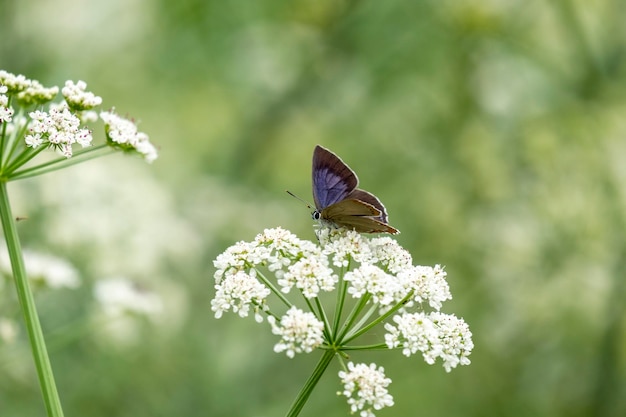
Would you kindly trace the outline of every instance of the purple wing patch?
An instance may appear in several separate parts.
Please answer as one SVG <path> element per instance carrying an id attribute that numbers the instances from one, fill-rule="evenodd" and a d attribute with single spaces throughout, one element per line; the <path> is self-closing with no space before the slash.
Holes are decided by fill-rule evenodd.
<path id="1" fill-rule="evenodd" d="M 326 149 L 318 145 L 314 150 L 313 159 L 312 182 L 313 180 L 313 195 L 316 208 L 319 211 L 346 198 L 358 185 L 358 179 L 356 175 L 338 156 Z"/>

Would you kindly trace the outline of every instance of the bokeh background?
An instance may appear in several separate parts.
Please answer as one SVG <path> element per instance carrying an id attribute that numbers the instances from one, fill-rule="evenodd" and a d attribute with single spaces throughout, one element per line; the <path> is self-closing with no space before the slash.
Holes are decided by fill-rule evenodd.
<path id="1" fill-rule="evenodd" d="M 391 223 L 402 231 L 397 239 L 421 265 L 445 264 L 454 298 L 443 310 L 464 317 L 474 333 L 473 365 L 445 373 L 439 364 L 429 367 L 419 358 L 383 352 L 354 359 L 384 365 L 397 406 L 379 412 L 378 416 L 626 416 L 626 210 L 626 2 L 617 0 L 528 1 L 468 0 L 302 0 L 298 1 L 160 0 L 59 1 L 1 0 L 0 5 L 0 68 L 53 85 L 80 79 L 110 107 L 137 120 L 161 152 L 153 165 L 118 154 L 42 177 L 10 183 L 15 213 L 29 218 L 19 224 L 24 248 L 66 259 L 76 270 L 82 283 L 77 289 L 39 290 L 37 299 L 66 416 L 283 416 L 318 358 L 315 354 L 288 359 L 272 352 L 274 340 L 268 329 L 230 315 L 216 321 L 211 311 L 213 258 L 236 240 L 250 240 L 264 228 L 282 226 L 304 238 L 315 239 L 307 208 L 284 193 L 286 189 L 310 200 L 310 160 L 315 143 L 330 147 L 358 172 L 363 187 L 377 194 L 389 210 Z M 19 320 L 16 335 L 0 344 L 0 417 L 45 415 L 24 331 Z M 93 294 L 97 281 L 117 277 L 132 280 L 161 299 L 160 313 L 113 324 L 99 313 Z M 339 389 L 335 368 L 329 370 L 301 415 L 347 416 L 349 411 Z M 0 290 L 4 315 L 20 320 L 11 282 L 6 279 Z"/>

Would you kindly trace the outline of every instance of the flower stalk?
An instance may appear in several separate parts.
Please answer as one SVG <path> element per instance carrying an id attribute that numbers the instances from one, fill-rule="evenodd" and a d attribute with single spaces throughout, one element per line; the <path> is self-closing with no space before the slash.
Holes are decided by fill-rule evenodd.
<path id="1" fill-rule="evenodd" d="M 7 191 L 7 185 L 5 181 L 0 181 L 0 217 L 11 263 L 14 280 L 29 339 L 43 397 L 45 406 L 49 417 L 63 417 L 63 412 L 46 346 L 33 295 L 26 273 L 21 246 L 16 227 L 16 223 L 13 217 Z"/>
<path id="2" fill-rule="evenodd" d="M 298 416 L 320 379 L 336 354 L 335 350 L 327 350 L 320 359 L 311 375 L 307 380 L 286 415 L 286 417 L 294 417 Z"/>

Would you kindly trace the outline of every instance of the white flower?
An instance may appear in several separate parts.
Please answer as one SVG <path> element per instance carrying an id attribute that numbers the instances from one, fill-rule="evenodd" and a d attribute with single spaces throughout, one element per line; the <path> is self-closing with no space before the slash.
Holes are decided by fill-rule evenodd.
<path id="1" fill-rule="evenodd" d="M 153 317 L 162 312 L 163 307 L 161 298 L 155 293 L 140 288 L 130 280 L 122 278 L 111 278 L 100 280 L 95 284 L 94 291 L 94 296 L 106 314 L 110 316 L 117 317 L 126 314 L 136 314 L 149 317 Z"/>
<path id="2" fill-rule="evenodd" d="M 72 145 L 76 143 L 84 147 L 89 146 L 92 140 L 92 136 L 90 131 L 86 129 L 80 129 L 80 119 L 65 106 L 51 106 L 50 111 L 47 113 L 39 110 L 28 113 L 32 120 L 29 129 L 29 133 L 25 138 L 26 146 L 35 147 L 47 144 L 59 151 L 68 158 L 72 156 Z"/>
<path id="3" fill-rule="evenodd" d="M 385 328 L 388 332 L 385 336 L 386 345 L 391 349 L 401 347 L 404 355 L 409 356 L 420 350 L 427 364 L 433 364 L 438 357 L 442 359 L 445 370 L 449 372 L 458 365 L 467 365 L 471 362 L 468 357 L 473 349 L 472 335 L 467 324 L 461 319 L 455 316 L 436 312 L 428 314 L 422 313 L 405 313 L 394 316 L 393 321 L 398 325 L 386 324 Z"/>
<path id="4" fill-rule="evenodd" d="M 316 257 L 314 254 L 302 258 L 295 263 L 289 266 L 282 279 L 278 279 L 278 283 L 284 293 L 288 293 L 294 285 L 301 290 L 304 296 L 309 299 L 316 297 L 320 291 L 328 292 L 334 290 L 338 277 L 328 265 L 327 258 L 318 253 Z"/>
<path id="5" fill-rule="evenodd" d="M 263 233 L 256 236 L 254 243 L 258 248 L 263 248 L 265 257 L 263 261 L 267 261 L 269 271 L 278 271 L 290 265 L 295 261 L 303 257 L 316 256 L 320 253 L 319 249 L 316 245 L 309 241 L 302 240 L 292 233 L 279 227 L 271 229 L 265 229 Z"/>
<path id="6" fill-rule="evenodd" d="M 397 241 L 388 236 L 371 239 L 369 243 L 372 258 L 371 262 L 378 262 L 385 266 L 390 273 L 397 273 L 411 267 L 412 265 L 412 258 L 409 252 L 400 246 Z"/>
<path id="7" fill-rule="evenodd" d="M 224 312 L 231 310 L 236 313 L 241 317 L 248 317 L 250 306 L 253 305 L 255 309 L 255 317 L 258 322 L 262 321 L 262 317 L 258 311 L 266 306 L 266 298 L 270 295 L 270 290 L 261 283 L 254 276 L 256 271 L 252 270 L 250 274 L 243 271 L 238 271 L 234 274 L 230 273 L 226 274 L 215 286 L 216 292 L 215 296 L 211 301 L 211 308 L 215 313 L 215 318 L 220 318 Z"/>
<path id="8" fill-rule="evenodd" d="M 16 93 L 25 89 L 30 86 L 31 80 L 27 79 L 24 75 L 15 75 L 4 70 L 0 70 L 0 84 L 6 86 L 10 93 Z"/>
<path id="9" fill-rule="evenodd" d="M 399 272 L 398 275 L 399 280 L 405 286 L 407 290 L 414 290 L 412 301 L 419 303 L 428 301 L 430 307 L 438 311 L 441 309 L 443 301 L 452 299 L 449 286 L 446 280 L 446 273 L 439 264 L 434 267 L 422 266 L 414 266 Z M 412 306 L 412 303 L 407 303 L 407 307 Z"/>
<path id="10" fill-rule="evenodd" d="M 12 344 L 16 340 L 18 332 L 18 327 L 15 321 L 11 319 L 4 317 L 0 317 L 0 340 L 6 344 Z"/>
<path id="11" fill-rule="evenodd" d="M 274 351 L 278 353 L 285 351 L 288 358 L 293 358 L 295 354 L 304 352 L 309 353 L 322 344 L 324 340 L 323 335 L 324 324 L 317 319 L 313 313 L 303 311 L 295 307 L 291 307 L 281 319 L 279 324 L 276 323 L 276 319 L 272 316 L 268 317 L 268 321 L 271 325 L 273 334 L 281 336 L 281 341 L 274 346 Z"/>
<path id="12" fill-rule="evenodd" d="M 243 270 L 251 264 L 255 264 L 250 260 L 251 254 L 254 250 L 254 245 L 248 243 L 243 241 L 241 241 L 226 249 L 223 253 L 219 254 L 213 262 L 216 272 L 213 274 L 217 284 L 221 282 L 223 276 L 227 273 L 231 275 Z"/>
<path id="13" fill-rule="evenodd" d="M 87 84 L 83 81 L 79 81 L 75 84 L 72 80 L 67 80 L 63 89 L 62 88 L 62 93 L 68 105 L 73 109 L 79 111 L 88 110 L 101 104 L 102 102 L 102 98 L 93 94 L 93 93 L 85 91 Z"/>
<path id="14" fill-rule="evenodd" d="M 80 285 L 80 281 L 78 271 L 67 261 L 61 258 L 51 255 L 25 249 L 23 251 L 24 263 L 29 280 L 35 284 L 54 289 L 65 288 L 76 288 Z M 12 270 L 6 247 L 0 247 L 2 253 L 0 256 L 0 270 L 7 275 L 12 275 Z"/>
<path id="15" fill-rule="evenodd" d="M 354 230 L 322 228 L 318 230 L 318 238 L 325 254 L 332 255 L 333 265 L 337 267 L 347 267 L 350 261 L 354 261 L 362 263 L 371 261 L 371 252 L 369 242 L 367 238 Z"/>
<path id="16" fill-rule="evenodd" d="M 365 364 L 355 364 L 348 362 L 348 371 L 340 371 L 339 376 L 344 386 L 344 391 L 337 394 L 347 396 L 352 413 L 359 412 L 360 417 L 375 417 L 373 410 L 379 410 L 385 407 L 390 407 L 394 405 L 393 397 L 388 393 L 387 386 L 391 383 L 391 379 L 385 377 L 384 368 L 380 366 L 377 370 L 376 364 L 372 363 L 369 366 Z"/>
<path id="17" fill-rule="evenodd" d="M 8 98 L 5 94 L 7 91 L 7 87 L 0 84 L 0 123 L 10 122 L 14 113 L 14 109 L 12 107 L 8 107 Z"/>
<path id="18" fill-rule="evenodd" d="M 115 147 L 127 151 L 135 151 L 143 156 L 147 162 L 153 162 L 158 156 L 156 148 L 150 143 L 148 135 L 142 132 L 138 132 L 136 124 L 132 121 L 121 117 L 113 112 L 100 112 L 100 118 L 104 121 L 107 138 L 110 144 Z"/>
<path id="19" fill-rule="evenodd" d="M 368 264 L 364 264 L 357 268 L 346 273 L 344 277 L 345 281 L 350 283 L 348 290 L 349 294 L 356 298 L 361 298 L 364 294 L 369 293 L 372 297 L 372 301 L 382 306 L 386 306 L 394 302 L 399 302 L 404 298 L 404 294 L 401 292 L 402 288 L 397 278 L 387 273 L 377 266 Z"/>
<path id="20" fill-rule="evenodd" d="M 54 86 L 54 87 L 47 88 L 42 85 L 36 80 L 31 80 L 29 85 L 21 91 L 17 93 L 17 99 L 21 102 L 26 105 L 37 104 L 42 104 L 51 101 L 58 93 L 58 87 Z"/>

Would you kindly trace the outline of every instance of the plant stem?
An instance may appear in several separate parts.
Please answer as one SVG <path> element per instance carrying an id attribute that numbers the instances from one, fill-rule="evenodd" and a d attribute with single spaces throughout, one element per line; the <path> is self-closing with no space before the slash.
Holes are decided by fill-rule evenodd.
<path id="1" fill-rule="evenodd" d="M 16 172 L 11 172 L 23 165 L 17 165 L 8 170 L 9 174 L 7 176 L 11 181 L 14 180 L 27 178 L 40 175 L 83 162 L 105 155 L 108 150 L 110 155 L 115 151 L 104 144 L 75 152 L 73 157 L 69 158 L 61 157 L 36 166 L 20 170 Z M 46 149 L 41 146 L 37 149 Z"/>
<path id="2" fill-rule="evenodd" d="M 0 180 L 0 215 L 15 282 L 18 297 L 24 318 L 38 375 L 44 401 L 48 417 L 62 417 L 63 413 L 46 347 L 33 296 L 27 277 L 20 243 L 14 218 L 12 214 L 8 196 L 6 182 Z"/>
<path id="3" fill-rule="evenodd" d="M 286 417 L 297 417 L 308 399 L 317 383 L 334 357 L 336 353 L 334 350 L 326 350 L 309 378 L 296 398 L 290 409 L 286 415 Z"/>

